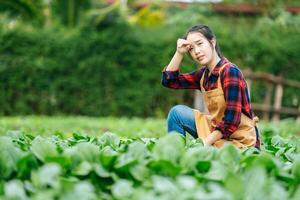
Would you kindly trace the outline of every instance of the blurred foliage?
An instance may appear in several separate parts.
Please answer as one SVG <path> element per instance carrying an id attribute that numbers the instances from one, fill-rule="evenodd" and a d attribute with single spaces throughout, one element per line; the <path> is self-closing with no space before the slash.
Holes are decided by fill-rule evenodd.
<path id="1" fill-rule="evenodd" d="M 149 137 L 162 137 L 167 133 L 166 120 L 162 118 L 141 118 L 135 117 L 131 118 L 125 117 L 100 117 L 74 116 L 7 116 L 0 118 L 0 136 L 4 135 L 8 132 L 13 132 L 17 130 L 34 136 L 41 135 L 43 136 L 60 135 L 64 138 L 68 138 L 72 136 L 73 133 L 84 133 L 91 136 L 98 136 L 106 132 L 113 132 L 124 138 Z M 262 138 L 264 139 L 270 136 L 278 135 L 287 138 L 294 135 L 300 136 L 300 124 L 290 118 L 275 123 L 271 122 L 259 122 L 258 126 Z"/>
<path id="2" fill-rule="evenodd" d="M 183 138 L 177 134 L 160 133 L 164 137 L 158 138 L 151 136 L 147 138 L 135 136 L 135 132 L 131 132 L 130 138 L 121 138 L 116 134 L 109 132 L 94 136 L 76 132 L 66 138 L 64 133 L 54 133 L 49 137 L 38 135 L 34 136 L 29 132 L 9 131 L 0 136 L 0 198 L 5 200 L 18 199 L 31 199 L 36 200 L 45 199 L 77 199 L 94 200 L 101 199 L 105 200 L 150 199 L 178 199 L 182 200 L 199 199 L 199 195 L 203 199 L 287 199 L 296 200 L 300 193 L 300 154 L 300 137 L 289 134 L 287 138 L 280 137 L 272 128 L 263 133 L 261 151 L 253 147 L 238 149 L 229 143 L 218 149 L 203 145 L 203 140 L 189 137 Z M 142 128 L 145 124 L 140 124 Z"/>
<path id="3" fill-rule="evenodd" d="M 92 115 L 134 115 L 147 116 L 152 114 L 160 105 L 162 98 L 166 97 L 160 85 L 160 68 L 163 64 L 160 58 L 160 52 L 156 49 L 162 49 L 164 44 L 151 45 L 147 49 L 133 35 L 130 28 L 120 22 L 115 27 L 98 32 L 93 29 L 85 28 L 80 31 L 67 34 L 63 31 L 56 30 L 32 31 L 23 31 L 22 28 L 1 33 L 1 48 L 1 71 L 0 76 L 1 84 L 1 95 L 0 100 L 3 105 L 1 109 L 1 114 L 28 114 L 32 113 L 47 114 L 57 114 L 62 113 Z"/>
<path id="4" fill-rule="evenodd" d="M 0 136 L 10 131 L 18 130 L 35 136 L 37 135 L 50 136 L 54 134 L 56 135 L 60 135 L 65 138 L 71 137 L 73 133 L 84 133 L 91 136 L 96 136 L 108 132 L 113 132 L 124 138 L 149 137 L 160 137 L 166 134 L 166 123 L 165 119 L 151 118 L 139 118 L 135 117 L 131 118 L 123 117 L 101 117 L 69 116 L 21 116 L 13 117 L 0 117 Z M 290 135 L 297 134 L 296 130 L 290 133 Z M 299 124 L 298 131 L 300 130 Z M 296 125 L 291 127 L 297 127 Z"/>
<path id="5" fill-rule="evenodd" d="M 43 1 L 39 0 L 40 1 L 26 0 L 0 0 L 0 12 L 3 13 L 3 12 L 10 16 L 12 18 L 21 18 L 26 21 L 31 21 L 32 23 L 36 23 L 36 22 L 40 23 L 44 20 L 43 11 L 43 5 L 44 7 Z"/>
<path id="6" fill-rule="evenodd" d="M 283 5 L 281 4 L 290 5 L 299 5 L 299 1 L 297 0 L 223 0 L 224 3 L 244 3 L 257 4 L 274 5 Z"/>
<path id="7" fill-rule="evenodd" d="M 0 93 L 0 115 L 37 114 L 65 114 L 129 116 L 165 116 L 171 106 L 180 103 L 192 105 L 193 101 L 193 91 L 177 91 L 164 88 L 160 85 L 161 70 L 167 65 L 175 51 L 177 38 L 181 37 L 190 26 L 200 23 L 208 24 L 215 32 L 223 54 L 242 69 L 250 68 L 254 71 L 265 71 L 294 80 L 300 80 L 298 69 L 300 65 L 299 51 L 300 16 L 287 13 L 281 8 L 274 8 L 272 15 L 252 16 L 229 16 L 217 13 L 211 9 L 209 5 L 197 4 L 189 6 L 183 9 L 179 6 L 162 4 L 158 1 L 144 5 L 139 1 L 129 1 L 124 6 L 118 1 L 109 5 L 102 1 L 91 0 L 45 1 L 33 5 L 32 1 L 23 0 L 43 14 L 32 15 L 32 20 L 23 19 L 22 13 L 4 7 L 4 1 L 0 1 L 0 42 Z M 285 90 L 283 105 L 299 108 L 300 91 L 291 88 Z M 258 83 L 254 83 L 251 93 L 252 101 L 261 102 L 265 94 Z M 188 72 L 199 67 L 187 57 L 182 64 L 181 72 Z"/>

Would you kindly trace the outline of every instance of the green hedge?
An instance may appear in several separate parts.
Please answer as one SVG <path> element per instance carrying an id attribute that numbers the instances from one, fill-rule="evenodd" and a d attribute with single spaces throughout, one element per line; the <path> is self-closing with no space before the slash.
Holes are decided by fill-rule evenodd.
<path id="1" fill-rule="evenodd" d="M 162 87 L 160 83 L 162 66 L 165 64 L 161 58 L 161 54 L 168 46 L 162 43 L 146 46 L 137 40 L 129 26 L 119 25 L 113 29 L 109 29 L 99 32 L 92 30 L 82 30 L 68 34 L 64 31 L 55 30 L 29 31 L 17 30 L 5 32 L 1 32 L 0 67 L 1 90 L 0 95 L 0 111 L 1 115 L 36 114 L 66 114 L 131 116 L 135 115 L 142 116 L 149 116 L 155 113 L 161 114 L 160 109 L 180 98 L 180 96 L 168 101 L 166 99 L 172 91 L 168 91 Z"/>
<path id="2" fill-rule="evenodd" d="M 299 30 L 291 28 L 282 29 L 278 26 L 270 25 L 264 21 L 253 21 L 248 25 L 234 26 L 234 19 L 223 19 L 219 16 L 207 18 L 202 16 L 191 19 L 188 23 L 179 18 L 169 25 L 152 30 L 144 30 L 131 27 L 123 23 L 118 23 L 110 27 L 100 30 L 89 27 L 80 28 L 72 31 L 58 28 L 44 29 L 26 29 L 21 26 L 11 30 L 0 30 L 0 115 L 11 115 L 44 114 L 50 115 L 61 114 L 73 114 L 102 116 L 106 115 L 121 116 L 165 116 L 172 105 L 179 103 L 192 104 L 193 91 L 174 91 L 161 86 L 161 71 L 163 66 L 167 65 L 175 50 L 176 39 L 182 35 L 188 27 L 197 22 L 207 23 L 214 29 L 220 43 L 223 54 L 242 68 L 249 67 L 256 71 L 268 71 L 288 78 L 299 80 L 300 76 L 298 72 L 300 61 L 298 54 L 300 46 Z M 251 95 L 255 101 L 261 101 L 264 95 L 255 84 Z M 292 101 L 290 96 L 284 96 L 284 105 L 298 107 L 300 102 Z M 183 72 L 192 70 L 197 66 L 185 58 Z M 300 99 L 299 91 L 293 91 L 294 99 Z M 222 26 L 226 21 L 227 25 Z M 287 94 L 292 93 L 287 90 Z"/>

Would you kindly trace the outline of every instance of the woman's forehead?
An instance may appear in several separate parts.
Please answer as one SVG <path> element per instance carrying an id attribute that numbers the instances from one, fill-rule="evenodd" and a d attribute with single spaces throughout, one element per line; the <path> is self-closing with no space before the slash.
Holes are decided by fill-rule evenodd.
<path id="1" fill-rule="evenodd" d="M 192 32 L 188 34 L 187 37 L 187 41 L 189 41 L 191 43 L 195 43 L 200 40 L 202 40 L 200 41 L 207 39 L 199 32 Z"/>

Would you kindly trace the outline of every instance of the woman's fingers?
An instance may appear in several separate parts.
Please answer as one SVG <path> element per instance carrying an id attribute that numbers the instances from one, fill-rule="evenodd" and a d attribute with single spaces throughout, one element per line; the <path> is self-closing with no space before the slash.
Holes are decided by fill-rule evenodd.
<path id="1" fill-rule="evenodd" d="M 191 44 L 186 40 L 182 39 L 179 39 L 178 42 L 181 46 L 186 46 Z"/>
<path id="2" fill-rule="evenodd" d="M 191 48 L 191 44 L 186 40 L 182 39 L 178 39 L 177 42 L 177 49 L 179 53 L 183 54 L 187 52 Z"/>
<path id="3" fill-rule="evenodd" d="M 183 44 L 182 47 L 187 48 L 185 49 L 190 49 L 190 44 Z"/>

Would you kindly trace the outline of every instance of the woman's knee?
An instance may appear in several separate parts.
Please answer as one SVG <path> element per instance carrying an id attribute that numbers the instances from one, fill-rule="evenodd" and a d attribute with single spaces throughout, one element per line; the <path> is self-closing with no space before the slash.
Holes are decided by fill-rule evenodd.
<path id="1" fill-rule="evenodd" d="M 170 110 L 168 116 L 168 120 L 172 120 L 177 119 L 183 116 L 187 111 L 188 108 L 189 110 L 189 107 L 185 105 L 175 105 L 177 106 L 173 106 Z"/>

